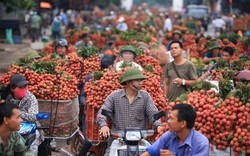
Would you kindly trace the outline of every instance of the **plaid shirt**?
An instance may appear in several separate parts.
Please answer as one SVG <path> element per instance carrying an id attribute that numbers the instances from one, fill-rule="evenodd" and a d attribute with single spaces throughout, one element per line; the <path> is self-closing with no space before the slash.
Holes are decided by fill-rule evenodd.
<path id="1" fill-rule="evenodd" d="M 7 101 L 18 105 L 20 107 L 21 115 L 20 115 L 23 120 L 23 121 L 28 122 L 35 123 L 36 121 L 36 114 L 38 114 L 39 113 L 38 108 L 38 102 L 35 96 L 29 91 L 28 90 L 26 95 L 23 99 L 19 100 L 15 100 L 10 94 L 7 98 Z"/>
<path id="2" fill-rule="evenodd" d="M 152 122 L 152 115 L 158 111 L 151 97 L 148 92 L 140 90 L 135 98 L 131 104 L 130 104 L 125 92 L 125 89 L 120 89 L 111 93 L 106 99 L 104 103 L 98 113 L 97 118 L 97 124 L 99 128 L 104 127 L 102 126 L 108 125 L 107 120 L 107 118 L 101 114 L 101 110 L 104 109 L 112 110 L 113 114 L 112 129 L 116 129 L 121 130 L 125 129 L 127 127 L 138 127 L 142 129 L 147 129 L 147 119 Z M 162 121 L 158 120 L 153 123 L 154 126 L 160 126 Z"/>
<path id="3" fill-rule="evenodd" d="M 1 136 L 0 139 L 0 156 L 20 156 L 18 155 L 27 156 L 34 156 L 34 153 L 29 149 L 25 146 L 25 142 L 23 138 L 16 132 L 12 132 L 10 137 L 9 137 L 5 146 L 5 148 L 2 143 Z"/>

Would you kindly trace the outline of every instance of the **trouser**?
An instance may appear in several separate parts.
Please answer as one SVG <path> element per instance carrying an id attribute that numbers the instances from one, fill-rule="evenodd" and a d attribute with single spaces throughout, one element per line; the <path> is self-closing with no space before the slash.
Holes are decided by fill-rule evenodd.
<path id="1" fill-rule="evenodd" d="M 86 156 L 89 150 L 92 146 L 91 142 L 86 140 L 85 141 L 82 146 L 80 150 L 78 155 L 81 156 Z"/>
<path id="2" fill-rule="evenodd" d="M 32 144 L 30 145 L 30 149 L 34 152 L 35 156 L 39 155 L 38 154 L 38 147 L 44 139 L 43 138 L 43 137 L 37 129 L 36 131 L 36 138 Z"/>
<path id="3" fill-rule="evenodd" d="M 74 29 L 74 23 L 72 22 L 71 21 L 68 25 L 69 30 L 70 29 Z"/>
<path id="4" fill-rule="evenodd" d="M 60 37 L 60 31 L 54 31 L 53 30 L 52 35 L 53 40 L 56 40 L 58 38 L 59 41 Z"/>
<path id="5" fill-rule="evenodd" d="M 39 35 L 39 28 L 31 28 L 31 32 L 32 42 L 38 41 Z"/>
<path id="6" fill-rule="evenodd" d="M 114 138 L 110 137 L 109 137 L 107 141 L 107 148 L 106 148 L 104 156 L 109 156 L 110 152 L 110 148 L 112 143 L 114 140 Z"/>
<path id="7" fill-rule="evenodd" d="M 79 107 L 80 108 L 79 111 L 80 109 L 79 114 L 79 122 L 80 128 L 82 132 L 85 132 L 85 119 L 84 108 L 84 104 L 81 104 L 80 102 Z"/>

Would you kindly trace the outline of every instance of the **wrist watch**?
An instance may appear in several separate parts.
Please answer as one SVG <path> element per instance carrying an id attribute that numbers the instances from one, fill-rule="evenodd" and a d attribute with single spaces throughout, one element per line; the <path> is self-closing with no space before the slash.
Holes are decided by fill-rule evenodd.
<path id="1" fill-rule="evenodd" d="M 185 85 L 186 80 L 184 79 L 182 79 L 182 85 Z"/>

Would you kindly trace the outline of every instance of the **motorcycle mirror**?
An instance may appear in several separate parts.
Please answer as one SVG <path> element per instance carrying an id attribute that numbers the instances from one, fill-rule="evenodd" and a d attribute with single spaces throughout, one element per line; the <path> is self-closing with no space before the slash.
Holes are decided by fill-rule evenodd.
<path id="1" fill-rule="evenodd" d="M 112 111 L 111 110 L 103 109 L 102 108 L 101 114 L 107 117 L 110 117 L 111 119 L 112 115 Z"/>
<path id="2" fill-rule="evenodd" d="M 153 120 L 155 121 L 159 119 L 165 115 L 165 112 L 162 110 L 154 114 L 153 115 Z"/>
<path id="3" fill-rule="evenodd" d="M 36 119 L 39 120 L 48 120 L 50 117 L 51 116 L 47 113 L 40 113 L 36 114 Z"/>

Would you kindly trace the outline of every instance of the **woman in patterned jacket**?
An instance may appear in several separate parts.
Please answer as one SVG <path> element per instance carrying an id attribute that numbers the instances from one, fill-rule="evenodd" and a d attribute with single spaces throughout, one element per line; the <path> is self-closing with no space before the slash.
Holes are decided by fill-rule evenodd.
<path id="1" fill-rule="evenodd" d="M 13 103 L 18 105 L 20 109 L 21 113 L 20 116 L 24 122 L 37 123 L 36 116 L 39 112 L 38 107 L 38 102 L 35 96 L 28 90 L 27 86 L 28 84 L 25 77 L 23 75 L 19 74 L 16 74 L 11 77 L 10 82 L 7 88 L 8 88 L 8 95 L 6 99 L 7 102 Z M 37 139 L 32 143 L 31 147 L 30 147 L 33 152 L 37 155 L 38 151 L 38 145 L 41 143 L 42 139 L 42 138 L 38 131 L 37 130 L 36 135 Z"/>

